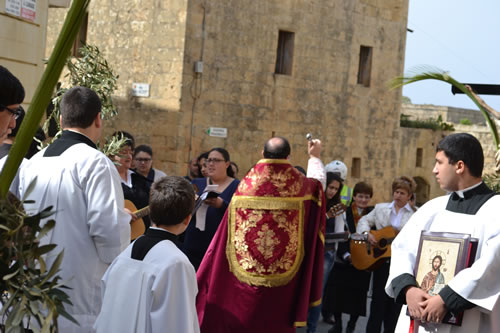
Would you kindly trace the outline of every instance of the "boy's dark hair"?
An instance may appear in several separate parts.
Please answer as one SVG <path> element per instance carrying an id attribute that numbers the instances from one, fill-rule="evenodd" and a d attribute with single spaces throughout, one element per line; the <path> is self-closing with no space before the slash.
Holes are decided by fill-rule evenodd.
<path id="1" fill-rule="evenodd" d="M 144 145 L 144 144 L 136 147 L 134 151 L 134 157 L 140 152 L 144 152 L 150 155 L 152 159 L 153 156 L 153 153 L 152 148 L 148 145 Z"/>
<path id="2" fill-rule="evenodd" d="M 354 186 L 353 193 L 353 197 L 357 195 L 358 193 L 367 194 L 371 197 L 373 196 L 373 187 L 369 184 L 365 182 L 359 182 Z"/>
<path id="3" fill-rule="evenodd" d="M 190 214 L 191 214 L 195 203 L 195 195 L 193 187 L 189 182 L 182 177 L 174 176 L 166 176 L 154 183 L 151 188 L 149 205 L 150 209 L 150 216 L 152 221 L 157 225 L 176 225 L 180 223 Z"/>
<path id="4" fill-rule="evenodd" d="M 76 86 L 65 92 L 60 103 L 60 109 L 62 120 L 62 128 L 75 127 L 84 129 L 89 127 L 92 124 L 96 117 L 101 111 L 101 102 L 97 94 L 92 90 L 86 87 Z"/>
<path id="5" fill-rule="evenodd" d="M 291 151 L 290 144 L 286 138 L 277 136 L 270 139 L 265 143 L 263 154 L 264 158 L 275 159 L 286 159 L 290 155 Z M 274 139 L 280 139 L 278 140 L 272 140 Z"/>
<path id="6" fill-rule="evenodd" d="M 466 133 L 456 133 L 447 136 L 440 141 L 436 149 L 436 152 L 443 151 L 447 158 L 448 158 L 449 164 L 453 165 L 462 160 L 468 168 L 471 175 L 475 177 L 481 177 L 484 165 L 484 159 L 483 150 L 479 141 L 479 140 L 470 134 Z"/>
<path id="7" fill-rule="evenodd" d="M 4 107 L 11 105 L 17 104 L 21 104 L 25 97 L 25 91 L 20 81 L 6 68 L 0 65 L 0 105 Z M 0 110 L 1 111 L 5 110 Z"/>

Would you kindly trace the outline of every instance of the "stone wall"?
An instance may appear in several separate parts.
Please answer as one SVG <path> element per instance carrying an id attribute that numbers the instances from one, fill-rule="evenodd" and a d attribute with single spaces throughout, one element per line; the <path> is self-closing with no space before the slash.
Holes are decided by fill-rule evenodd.
<path id="1" fill-rule="evenodd" d="M 119 89 L 114 99 L 119 107 L 119 116 L 108 124 L 107 133 L 119 129 L 128 130 L 136 136 L 137 142 L 151 144 L 155 152 L 155 165 L 170 174 L 185 175 L 187 159 L 216 146 L 226 147 L 243 174 L 259 159 L 264 142 L 273 135 L 286 136 L 292 144 L 292 164 L 306 166 L 307 161 L 305 134 L 309 132 L 324 142 L 324 162 L 340 158 L 351 168 L 353 158 L 361 159 L 361 175 L 356 178 L 349 176 L 347 182 L 351 187 L 359 180 L 368 180 L 378 189 L 386 189 L 397 174 L 400 153 L 398 143 L 401 90 L 388 90 L 387 81 L 403 72 L 408 0 L 358 0 L 310 1 L 290 0 L 224 1 L 208 2 L 200 0 L 178 1 L 127 0 L 120 2 L 105 0 L 90 3 L 88 42 L 99 47 L 119 76 Z M 279 30 L 295 32 L 292 75 L 274 74 Z M 357 84 L 360 45 L 373 47 L 370 87 Z M 147 98 L 130 97 L 131 82 L 142 82 L 151 84 L 151 96 Z M 66 11 L 52 8 L 49 17 L 49 35 L 53 36 Z M 207 133 L 208 127 L 222 127 L 228 130 L 227 138 L 210 137 Z M 203 73 L 194 73 L 194 61 L 203 61 Z M 375 200 L 388 200 L 390 196 L 376 190 Z M 49 50 L 54 38 L 48 37 Z"/>
<path id="2" fill-rule="evenodd" d="M 32 97 L 44 70 L 44 59 L 46 43 L 46 37 L 47 17 L 49 4 L 47 0 L 38 0 L 36 3 L 36 11 L 34 21 L 6 13 L 5 8 L 6 1 L 0 1 L 0 64 L 8 69 L 20 80 L 24 87 L 26 92 L 26 96 L 23 104 L 26 109 L 31 102 Z"/>
<path id="3" fill-rule="evenodd" d="M 203 87 L 193 99 L 191 85 L 183 85 L 182 108 L 185 122 L 193 125 L 192 146 L 178 146 L 178 151 L 190 151 L 193 156 L 214 146 L 225 146 L 242 170 L 246 170 L 258 160 L 265 140 L 273 135 L 287 136 L 292 145 L 292 164 L 306 166 L 307 160 L 305 135 L 309 132 L 323 141 L 325 149 L 323 155 L 324 162 L 342 158 L 350 168 L 353 157 L 361 158 L 361 178 L 348 178 L 349 185 L 366 178 L 378 188 L 386 186 L 385 177 L 394 177 L 397 169 L 393 162 L 399 154 L 397 147 L 400 91 L 388 91 L 386 81 L 402 72 L 405 40 L 407 1 L 322 1 L 308 2 L 298 1 L 216 2 L 206 3 L 193 1 L 189 11 L 184 72 L 184 82 L 193 82 L 192 68 L 195 61 L 204 60 L 204 72 L 193 84 Z M 274 73 L 279 29 L 296 33 L 292 76 Z M 373 46 L 371 86 L 366 87 L 357 84 L 360 45 Z M 206 130 L 211 126 L 228 128 L 228 139 L 207 137 Z M 194 104 L 194 120 L 189 116 Z"/>
<path id="4" fill-rule="evenodd" d="M 428 186 L 428 198 L 430 199 L 446 193 L 439 188 L 432 171 L 435 161 L 435 154 L 436 146 L 443 137 L 449 134 L 462 132 L 469 133 L 476 137 L 482 145 L 485 158 L 485 164 L 484 173 L 494 173 L 495 165 L 495 156 L 496 150 L 490 130 L 485 124 L 484 118 L 481 112 L 477 110 L 462 109 L 443 106 L 403 104 L 401 112 L 411 117 L 409 118 L 422 120 L 430 118 L 436 119 L 438 115 L 442 115 L 443 121 L 453 123 L 455 130 L 454 132 L 433 131 L 429 129 L 403 128 L 400 129 L 400 147 L 401 157 L 399 161 L 399 169 L 401 174 L 406 174 L 414 178 L 418 177 L 424 180 Z M 422 167 L 416 166 L 417 147 L 423 149 Z M 463 125 L 459 124 L 460 120 L 466 118 L 475 124 L 472 125 Z M 500 126 L 500 122 L 497 121 L 497 127 Z"/>
<path id="5" fill-rule="evenodd" d="M 402 114 L 408 115 L 410 119 L 437 119 L 439 115 L 442 117 L 443 121 L 458 124 L 461 120 L 465 119 L 469 120 L 472 124 L 485 125 L 485 119 L 481 112 L 478 110 L 459 108 L 446 106 L 438 106 L 430 104 L 402 104 Z"/>

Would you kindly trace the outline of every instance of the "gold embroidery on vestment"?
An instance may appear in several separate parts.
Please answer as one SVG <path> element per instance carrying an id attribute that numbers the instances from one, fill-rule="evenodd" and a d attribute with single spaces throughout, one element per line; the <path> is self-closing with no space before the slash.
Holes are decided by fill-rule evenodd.
<path id="1" fill-rule="evenodd" d="M 304 223 L 303 219 L 304 211 L 303 201 L 313 199 L 309 197 L 286 198 L 235 196 L 230 204 L 228 220 L 228 235 L 226 250 L 230 270 L 240 281 L 251 285 L 273 287 L 287 284 L 298 272 L 304 256 L 303 233 Z"/>

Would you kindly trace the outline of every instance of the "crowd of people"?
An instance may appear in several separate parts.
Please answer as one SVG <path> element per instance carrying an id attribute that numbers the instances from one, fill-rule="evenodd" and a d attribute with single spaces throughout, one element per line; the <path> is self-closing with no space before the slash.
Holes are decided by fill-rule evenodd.
<path id="1" fill-rule="evenodd" d="M 500 292 L 500 284 L 495 276 L 500 270 L 500 225 L 494 212 L 499 198 L 481 180 L 484 159 L 480 142 L 471 135 L 460 133 L 447 136 L 437 146 L 434 174 L 442 189 L 450 194 L 432 200 L 418 210 L 412 203 L 417 185 L 410 177 L 397 177 L 391 185 L 392 201 L 369 206 L 375 190 L 367 181 L 357 182 L 352 189 L 347 184 L 347 167 L 340 159 L 324 165 L 321 159 L 322 143 L 316 139 L 307 141 L 309 159 L 306 171 L 291 164 L 291 146 L 285 137 L 273 137 L 265 142 L 261 159 L 239 180 L 237 166 L 226 149 L 215 147 L 190 160 L 186 177 L 171 176 L 153 167 L 153 151 L 149 145 L 136 145 L 133 135 L 124 131 L 112 134 L 125 140 L 116 156 L 105 156 L 96 145 L 102 133 L 101 103 L 96 93 L 86 87 L 73 87 L 63 95 L 60 106 L 62 135 L 48 146 L 23 162 L 10 188 L 12 193 L 25 199 L 25 212 L 35 213 L 49 206 L 53 207 L 56 226 L 40 240 L 44 244 L 57 244 L 54 253 L 64 252 L 60 275 L 70 288 L 67 292 L 72 303 L 66 310 L 79 324 L 58 316 L 58 327 L 61 332 L 295 332 L 296 327 L 306 326 L 308 332 L 316 332 L 319 318 L 332 325 L 329 333 L 354 332 L 359 317 L 367 315 L 367 301 L 371 283 L 371 302 L 366 332 L 491 332 L 490 313 Z M 422 290 L 415 277 L 420 231 L 468 233 L 479 240 L 475 263 L 460 272 L 439 291 L 430 292 L 429 279 L 435 284 L 436 276 L 431 270 Z M 5 68 L 0 65 L 0 136 L 0 169 L 7 158 L 9 147 L 24 113 L 20 105 L 24 99 L 23 85 Z M 463 312 L 462 327 L 441 323 L 447 312 L 456 315 Z M 139 220 L 138 210 L 148 212 L 142 219 L 143 230 L 136 238 L 131 235 L 131 224 Z M 432 257 L 438 270 L 444 264 L 443 255 Z M 360 260 L 359 243 L 368 256 Z M 346 326 L 342 321 L 342 313 L 350 316 Z M 361 260 L 374 260 L 361 269 Z M 56 256 L 48 255 L 46 261 L 49 266 Z M 392 255 L 381 255 L 392 247 Z"/>

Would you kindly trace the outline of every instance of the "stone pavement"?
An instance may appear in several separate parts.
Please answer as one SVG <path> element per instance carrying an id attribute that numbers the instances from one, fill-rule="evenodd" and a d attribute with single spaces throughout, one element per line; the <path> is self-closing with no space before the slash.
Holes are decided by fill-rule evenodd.
<path id="1" fill-rule="evenodd" d="M 367 317 L 359 317 L 358 321 L 356 326 L 355 333 L 365 333 L 366 325 L 368 318 L 368 314 L 367 312 Z M 316 332 L 317 333 L 327 333 L 328 331 L 332 326 L 332 325 L 324 323 L 320 318 Z M 343 325 L 343 332 L 345 332 L 345 329 L 350 316 L 343 314 L 343 319 L 342 317 Z M 305 327 L 303 328 L 299 328 L 295 331 L 298 333 L 306 333 L 306 329 Z M 368 301 L 368 305 L 369 307 L 369 303 Z"/>
<path id="2" fill-rule="evenodd" d="M 367 306 L 367 317 L 359 317 L 356 326 L 355 333 L 365 333 L 367 321 L 368 321 L 369 311 L 371 300 L 371 289 L 368 295 Z M 332 325 L 323 322 L 320 317 L 317 328 L 316 333 L 327 333 L 329 329 L 333 327 Z M 344 333 L 349 319 L 349 316 L 344 313 L 342 317 L 343 327 L 343 331 Z M 296 329 L 296 333 L 306 333 L 306 327 Z"/>

